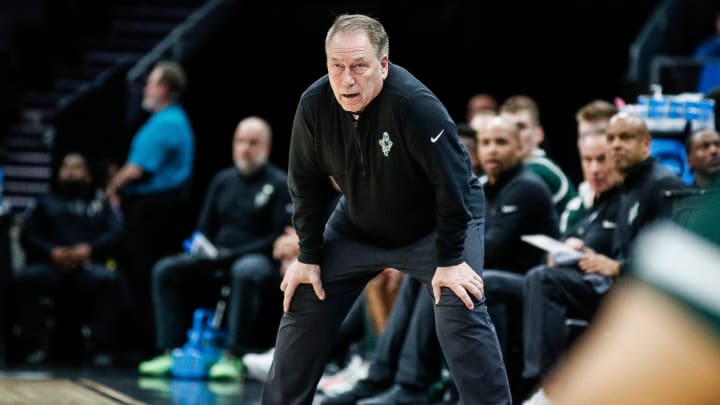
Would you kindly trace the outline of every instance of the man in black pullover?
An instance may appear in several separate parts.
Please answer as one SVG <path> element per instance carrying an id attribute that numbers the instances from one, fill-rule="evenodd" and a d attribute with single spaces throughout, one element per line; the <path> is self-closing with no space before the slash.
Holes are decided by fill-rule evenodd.
<path id="1" fill-rule="evenodd" d="M 650 156 L 651 135 L 643 119 L 627 112 L 619 112 L 610 119 L 606 132 L 606 139 L 609 145 L 611 158 L 622 179 L 621 191 L 622 195 L 618 210 L 616 226 L 613 234 L 611 252 L 609 256 L 600 252 L 591 250 L 586 251 L 578 261 L 578 267 L 583 273 L 607 276 L 604 283 L 597 283 L 595 287 L 608 288 L 625 273 L 624 267 L 628 266 L 635 240 L 641 230 L 662 218 L 669 218 L 672 214 L 672 199 L 665 196 L 668 191 L 684 189 L 685 186 L 681 179 Z M 529 404 L 545 402 L 546 393 L 541 389 L 526 402 Z M 526 371 L 528 377 L 534 377 L 535 367 L 529 367 Z M 546 395 L 552 398 L 552 386 Z"/>
<path id="2" fill-rule="evenodd" d="M 59 315 L 56 320 L 63 322 L 69 319 L 69 315 L 89 308 L 92 313 L 93 342 L 97 351 L 95 360 L 107 362 L 112 351 L 117 348 L 114 344 L 119 312 L 128 299 L 126 284 L 119 271 L 114 268 L 122 241 L 123 229 L 120 217 L 106 199 L 97 197 L 92 186 L 92 177 L 86 160 L 81 154 L 71 153 L 65 156 L 60 167 L 56 187 L 50 194 L 39 198 L 28 211 L 22 228 L 21 241 L 29 264 L 16 274 L 18 306 L 25 341 L 35 350 L 27 359 L 33 362 L 45 360 L 48 338 L 39 297 L 46 294 L 54 297 Z"/>
<path id="3" fill-rule="evenodd" d="M 233 141 L 233 156 L 236 167 L 227 168 L 215 175 L 209 187 L 198 222 L 198 229 L 218 250 L 216 258 L 202 254 L 182 254 L 161 259 L 154 267 L 152 276 L 152 292 L 157 333 L 157 346 L 166 353 L 140 364 L 139 372 L 149 375 L 163 375 L 168 373 L 173 365 L 169 350 L 186 342 L 185 332 L 193 320 L 190 311 L 201 305 L 205 306 L 217 299 L 222 284 L 229 278 L 231 287 L 227 315 L 226 355 L 208 370 L 211 378 L 238 378 L 242 375 L 239 357 L 250 351 L 270 347 L 281 315 L 277 285 L 280 281 L 279 263 L 271 257 L 273 243 L 290 221 L 291 206 L 284 172 L 267 161 L 271 140 L 271 129 L 266 121 L 257 117 L 247 117 L 238 124 Z M 222 277 L 216 276 L 219 269 Z"/>
<path id="4" fill-rule="evenodd" d="M 540 262 L 543 255 L 542 251 L 521 241 L 521 235 L 541 233 L 553 236 L 557 233 L 557 220 L 550 190 L 538 176 L 524 166 L 520 159 L 521 145 L 518 130 L 513 123 L 503 118 L 495 117 L 478 133 L 480 162 L 487 176 L 481 176 L 487 199 L 487 212 L 485 228 L 485 257 L 486 267 L 505 269 L 521 272 Z M 440 373 L 441 353 L 437 341 L 431 333 L 435 326 L 432 303 L 423 296 L 417 297 L 409 293 L 415 289 L 411 279 L 402 285 L 385 333 L 380 339 L 375 357 L 370 366 L 368 377 L 360 382 L 351 391 L 327 400 L 322 404 L 345 405 L 352 403 L 349 399 L 362 397 L 368 386 L 390 387 L 382 393 L 358 402 L 358 405 L 376 405 L 398 402 L 420 404 L 431 402 L 427 392 L 429 385 L 436 380 Z M 494 289 L 486 277 L 485 289 L 487 293 Z M 488 293 L 488 308 L 493 316 L 490 298 Z"/>
<path id="5" fill-rule="evenodd" d="M 576 258 L 550 254 L 550 265 L 536 266 L 526 276 L 523 334 L 524 364 L 523 377 L 527 379 L 526 386 L 532 386 L 545 374 L 565 350 L 566 338 L 565 320 L 571 316 L 590 320 L 612 283 L 612 277 L 597 273 L 597 268 L 585 273 L 578 266 Z M 578 145 L 583 175 L 593 195 L 592 205 L 585 208 L 584 214 L 563 235 L 566 245 L 579 251 L 590 251 L 612 257 L 613 234 L 617 225 L 617 218 L 621 200 L 620 179 L 610 155 L 610 148 L 603 132 L 589 135 L 581 135 Z"/>
<path id="6" fill-rule="evenodd" d="M 510 338 L 518 335 L 511 332 L 521 330 L 523 288 L 525 273 L 532 267 L 542 263 L 544 252 L 520 239 L 524 235 L 540 234 L 558 237 L 558 221 L 550 190 L 543 180 L 522 162 L 522 149 L 519 131 L 512 121 L 502 117 L 495 117 L 487 127 L 478 132 L 480 161 L 487 176 L 484 187 L 487 198 L 487 217 L 485 241 L 486 261 L 484 275 L 488 309 L 504 353 L 508 353 Z M 518 372 L 514 372 L 515 359 L 506 355 L 505 360 L 511 383 Z"/>
<path id="7" fill-rule="evenodd" d="M 294 224 L 300 239 L 300 259 L 289 267 L 281 286 L 285 294 L 284 309 L 273 362 L 263 393 L 263 404 L 311 404 L 329 352 L 343 318 L 367 282 L 384 268 L 397 268 L 431 285 L 435 301 L 436 329 L 462 400 L 466 403 L 510 404 L 507 379 L 497 341 L 484 304 L 481 274 L 483 263 L 483 223 L 484 199 L 481 185 L 471 172 L 469 156 L 458 138 L 456 127 L 443 105 L 425 86 L 403 68 L 388 62 L 388 37 L 380 22 L 362 15 L 340 15 L 330 29 L 325 41 L 328 73 L 304 91 L 296 111 L 290 148 L 289 185 L 294 205 Z M 333 197 L 327 176 L 333 176 L 344 194 L 326 227 L 325 213 L 328 201 Z"/>

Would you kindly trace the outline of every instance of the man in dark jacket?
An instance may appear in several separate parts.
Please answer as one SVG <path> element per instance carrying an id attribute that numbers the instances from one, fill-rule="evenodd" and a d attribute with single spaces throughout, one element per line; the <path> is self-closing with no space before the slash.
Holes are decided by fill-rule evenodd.
<path id="1" fill-rule="evenodd" d="M 503 118 L 495 117 L 478 134 L 480 163 L 486 175 L 481 177 L 487 198 L 487 207 L 485 231 L 485 252 L 486 268 L 503 269 L 521 272 L 540 262 L 543 256 L 542 251 L 521 241 L 521 235 L 542 233 L 555 236 L 557 232 L 557 220 L 550 191 L 541 179 L 521 163 L 519 131 L 513 123 Z M 368 377 L 357 384 L 352 390 L 327 400 L 322 404 L 343 405 L 352 404 L 364 394 L 368 386 L 389 387 L 386 391 L 358 402 L 359 405 L 377 405 L 400 402 L 412 398 L 414 404 L 430 403 L 432 399 L 428 397 L 428 387 L 440 376 L 441 352 L 436 339 L 431 333 L 435 329 L 432 302 L 424 296 L 418 296 L 412 279 L 403 283 L 391 315 L 388 328 L 378 343 L 375 357 L 370 366 Z M 491 303 L 491 294 L 499 295 L 503 286 L 492 285 L 493 273 L 501 273 L 497 271 L 486 271 L 484 275 L 488 306 L 491 317 L 496 309 L 502 312 L 504 325 L 505 315 L 500 302 Z"/>
<path id="2" fill-rule="evenodd" d="M 225 355 L 209 369 L 210 378 L 240 378 L 242 369 L 239 358 L 250 351 L 265 349 L 272 345 L 280 315 L 278 284 L 280 280 L 279 263 L 271 257 L 273 243 L 290 221 L 291 208 L 286 173 L 267 161 L 271 146 L 271 128 L 266 121 L 258 117 L 247 117 L 238 124 L 233 138 L 233 155 L 235 166 L 223 170 L 216 174 L 209 187 L 198 222 L 198 230 L 217 250 L 216 254 L 203 251 L 179 254 L 161 259 L 153 268 L 152 287 L 158 347 L 166 353 L 139 364 L 139 372 L 148 375 L 166 375 L 172 368 L 171 349 L 182 345 L 186 340 L 185 330 L 191 326 L 192 314 L 187 310 L 210 305 L 219 297 L 221 286 L 229 280 L 230 288 L 228 311 L 225 317 L 228 328 Z"/>
<path id="3" fill-rule="evenodd" d="M 27 359 L 32 362 L 44 361 L 48 344 L 40 297 L 48 294 L 55 298 L 58 315 L 56 320 L 63 320 L 78 313 L 83 308 L 92 308 L 92 333 L 98 361 L 106 361 L 115 339 L 117 315 L 128 296 L 124 281 L 114 265 L 122 235 L 122 226 L 119 216 L 106 200 L 96 196 L 88 163 L 82 155 L 73 152 L 65 156 L 60 167 L 55 191 L 40 198 L 27 212 L 21 235 L 21 241 L 27 257 L 28 266 L 16 274 L 18 304 L 22 328 L 26 341 L 36 350 Z"/>
<path id="4" fill-rule="evenodd" d="M 577 258 L 563 258 L 558 254 L 550 253 L 550 265 L 543 265 L 533 268 L 526 277 L 523 333 L 524 349 L 524 364 L 523 377 L 529 381 L 525 385 L 532 386 L 545 374 L 565 350 L 566 320 L 569 316 L 590 319 L 612 283 L 612 278 L 596 273 L 597 269 L 591 269 L 587 274 L 577 267 Z M 582 135 L 578 142 L 583 174 L 593 196 L 592 205 L 588 207 L 580 219 L 563 234 L 566 245 L 578 251 L 589 250 L 611 257 L 613 236 L 617 224 L 617 216 L 621 201 L 620 178 L 610 154 L 610 148 L 604 133 Z"/>
<path id="5" fill-rule="evenodd" d="M 635 240 L 642 230 L 661 219 L 671 217 L 673 200 L 667 197 L 669 191 L 685 189 L 685 185 L 680 178 L 658 163 L 650 154 L 651 135 L 643 119 L 627 112 L 619 112 L 610 119 L 606 132 L 606 138 L 611 150 L 610 155 L 615 166 L 622 178 L 621 192 L 622 200 L 618 209 L 616 226 L 612 239 L 611 255 L 591 250 L 585 251 L 578 262 L 578 267 L 583 273 L 605 276 L 604 288 L 608 288 L 625 273 L 624 268 L 628 266 Z M 528 404 L 545 403 L 546 393 L 541 389 L 527 401 Z M 528 376 L 535 371 L 534 367 L 529 367 Z M 594 287 L 603 286 L 603 282 Z M 547 394 L 552 398 L 552 391 Z"/>
<path id="6" fill-rule="evenodd" d="M 311 85 L 302 95 L 294 120 L 289 159 L 289 185 L 294 205 L 294 224 L 300 238 L 300 257 L 288 269 L 281 286 L 285 294 L 284 315 L 279 331 L 273 364 L 263 391 L 263 404 L 311 403 L 329 351 L 344 317 L 367 282 L 384 268 L 398 268 L 432 286 L 438 336 L 464 403 L 510 404 L 507 379 L 498 345 L 483 300 L 482 285 L 484 201 L 482 187 L 471 171 L 469 155 L 459 140 L 455 124 L 440 101 L 408 71 L 388 61 L 388 36 L 379 21 L 362 15 L 340 15 L 329 30 L 325 44 L 328 74 Z M 326 207 L 333 194 L 327 179 L 331 174 L 344 194 L 326 225 Z"/>
<path id="7" fill-rule="evenodd" d="M 478 132 L 480 161 L 487 176 L 485 187 L 487 199 L 487 217 L 485 241 L 486 262 L 484 274 L 488 309 L 497 331 L 498 338 L 505 354 L 505 362 L 512 381 L 519 372 L 514 371 L 515 360 L 509 353 L 510 342 L 520 340 L 511 338 L 519 335 L 521 328 L 523 289 L 526 271 L 543 262 L 544 252 L 520 239 L 524 235 L 540 234 L 552 237 L 559 236 L 558 221 L 550 190 L 541 178 L 522 162 L 522 146 L 519 131 L 512 121 L 503 117 L 496 117 L 485 130 Z"/>

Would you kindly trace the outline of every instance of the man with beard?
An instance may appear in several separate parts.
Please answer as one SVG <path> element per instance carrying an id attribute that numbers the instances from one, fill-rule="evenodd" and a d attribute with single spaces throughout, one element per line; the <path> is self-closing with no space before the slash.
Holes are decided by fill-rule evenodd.
<path id="1" fill-rule="evenodd" d="M 689 137 L 686 143 L 688 164 L 692 169 L 695 176 L 695 180 L 693 186 L 699 188 L 706 188 L 716 181 L 720 170 L 720 134 L 712 129 L 702 129 Z"/>
<path id="2" fill-rule="evenodd" d="M 16 274 L 18 307 L 25 341 L 30 344 L 31 353 L 26 360 L 31 363 L 41 363 L 46 357 L 49 342 L 40 300 L 41 296 L 51 296 L 55 299 L 57 313 L 56 322 L 77 316 L 81 308 L 92 308 L 92 335 L 96 352 L 95 361 L 107 363 L 115 334 L 117 314 L 126 298 L 123 280 L 112 264 L 122 237 L 122 224 L 117 214 L 105 200 L 96 197 L 93 186 L 93 180 L 86 159 L 80 154 L 70 153 L 62 160 L 55 191 L 38 199 L 26 214 L 21 236 L 21 242 L 27 257 L 28 266 Z"/>
<path id="3" fill-rule="evenodd" d="M 194 134 L 186 113 L 180 103 L 187 81 L 183 68 L 177 62 L 161 61 L 154 68 L 148 77 L 144 90 L 142 107 L 153 114 L 133 137 L 127 160 L 107 184 L 106 193 L 114 204 L 121 204 L 125 220 L 129 280 L 134 296 L 134 318 L 138 322 L 133 336 L 140 351 L 144 353 L 152 352 L 153 321 L 147 308 L 151 306 L 150 277 L 151 269 L 158 259 L 175 252 L 182 242 L 182 237 L 192 228 L 189 212 L 189 184 L 193 168 L 194 148 Z"/>
<path id="4" fill-rule="evenodd" d="M 267 161 L 271 146 L 271 128 L 266 121 L 258 117 L 249 117 L 241 120 L 235 131 L 232 148 L 235 165 L 216 174 L 209 187 L 199 219 L 197 229 L 219 250 L 216 258 L 200 253 L 180 254 L 162 259 L 155 265 L 152 275 L 152 292 L 157 332 L 157 345 L 164 353 L 139 365 L 141 374 L 158 376 L 168 374 L 172 367 L 170 349 L 180 346 L 185 342 L 185 332 L 193 319 L 189 310 L 210 304 L 217 298 L 222 285 L 229 282 L 231 287 L 227 317 L 226 353 L 209 371 L 211 378 L 240 378 L 242 367 L 239 358 L 245 353 L 265 349 L 272 346 L 281 314 L 279 284 L 281 280 L 278 262 L 272 259 L 273 244 L 290 222 L 291 207 L 286 173 Z"/>

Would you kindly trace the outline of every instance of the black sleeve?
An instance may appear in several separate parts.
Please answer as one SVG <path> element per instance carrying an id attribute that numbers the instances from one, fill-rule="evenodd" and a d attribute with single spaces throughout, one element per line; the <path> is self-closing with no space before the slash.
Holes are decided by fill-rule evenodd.
<path id="1" fill-rule="evenodd" d="M 53 242 L 47 238 L 47 232 L 46 227 L 47 221 L 45 204 L 47 200 L 40 198 L 25 212 L 21 235 L 21 243 L 29 258 L 33 259 L 50 260 L 50 252 L 56 246 Z"/>
<path id="2" fill-rule="evenodd" d="M 220 178 L 222 171 L 214 176 L 209 186 L 201 209 L 196 228 L 211 241 L 215 241 L 216 234 L 219 228 L 220 224 L 217 223 L 217 215 L 214 215 L 214 208 L 216 197 L 220 189 Z"/>
<path id="3" fill-rule="evenodd" d="M 428 91 L 422 91 L 417 93 L 408 107 L 405 124 L 410 129 L 406 134 L 407 143 L 413 157 L 425 171 L 435 191 L 438 266 L 456 265 L 463 261 L 463 253 L 466 230 L 471 216 L 467 203 L 470 193 L 469 181 L 471 177 L 469 158 L 465 148 L 460 142 L 455 125 L 441 102 Z"/>
<path id="4" fill-rule="evenodd" d="M 110 257 L 118 253 L 123 236 L 124 228 L 120 215 L 107 201 L 103 201 L 103 212 L 104 214 L 100 220 L 102 221 L 102 230 L 90 243 L 93 258 L 103 258 Z"/>
<path id="5" fill-rule="evenodd" d="M 316 136 L 313 132 L 314 127 L 311 119 L 304 110 L 301 102 L 296 112 L 294 119 L 289 150 L 289 161 L 288 186 L 293 205 L 293 224 L 298 234 L 300 247 L 299 261 L 308 264 L 319 264 L 328 205 L 335 194 L 326 172 L 319 163 L 317 153 Z"/>
<path id="6" fill-rule="evenodd" d="M 528 224 L 537 223 L 540 218 L 544 218 L 554 213 L 554 207 L 552 203 L 552 197 L 548 189 L 537 184 L 526 182 L 517 182 L 504 186 L 508 189 L 504 190 L 496 203 L 497 212 L 492 220 L 492 225 L 487 228 L 485 235 L 485 262 L 490 263 L 502 262 L 507 255 L 518 254 L 512 250 L 528 228 Z M 508 207 L 507 212 L 503 212 L 503 207 Z M 553 237 L 558 235 L 547 235 Z"/>

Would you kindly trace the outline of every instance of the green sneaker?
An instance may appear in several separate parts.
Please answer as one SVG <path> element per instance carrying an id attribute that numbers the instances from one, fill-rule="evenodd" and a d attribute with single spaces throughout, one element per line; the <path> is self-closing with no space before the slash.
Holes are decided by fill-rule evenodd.
<path id="1" fill-rule="evenodd" d="M 140 363 L 138 367 L 140 374 L 157 377 L 164 376 L 169 374 L 173 364 L 173 360 L 170 353 L 165 353 L 154 358 Z"/>
<path id="2" fill-rule="evenodd" d="M 241 360 L 231 356 L 222 356 L 219 361 L 212 365 L 209 371 L 209 378 L 214 379 L 229 379 L 236 380 L 241 378 L 244 370 L 244 366 Z"/>

